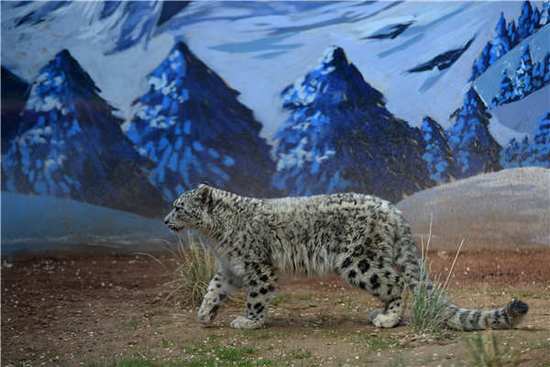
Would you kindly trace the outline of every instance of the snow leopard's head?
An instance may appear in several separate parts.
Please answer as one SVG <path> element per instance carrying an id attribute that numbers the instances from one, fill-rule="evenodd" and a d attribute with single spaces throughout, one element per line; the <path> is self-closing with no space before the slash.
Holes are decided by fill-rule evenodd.
<path id="1" fill-rule="evenodd" d="M 212 200 L 212 190 L 208 185 L 201 184 L 195 189 L 183 193 L 173 202 L 173 208 L 165 218 L 164 221 L 170 230 L 177 232 L 187 229 L 196 229 L 204 227 L 208 220 L 208 208 Z"/>

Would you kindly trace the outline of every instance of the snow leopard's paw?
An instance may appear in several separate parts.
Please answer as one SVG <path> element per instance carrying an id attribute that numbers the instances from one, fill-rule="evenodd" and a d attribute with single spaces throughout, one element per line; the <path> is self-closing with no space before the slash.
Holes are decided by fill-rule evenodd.
<path id="1" fill-rule="evenodd" d="M 376 327 L 383 328 L 390 328 L 394 327 L 398 325 L 400 321 L 400 316 L 396 314 L 392 313 L 384 314 L 386 313 L 379 313 L 372 321 L 372 322 Z"/>
<path id="2" fill-rule="evenodd" d="M 252 320 L 247 318 L 243 316 L 238 316 L 237 318 L 232 321 L 230 325 L 232 328 L 239 329 L 254 329 L 261 328 L 266 323 L 262 320 Z"/>
<path id="3" fill-rule="evenodd" d="M 218 306 L 216 305 L 217 306 L 210 307 L 206 307 L 202 306 L 199 310 L 197 317 L 198 321 L 204 326 L 209 326 L 209 324 L 213 321 L 217 314 Z"/>
<path id="4" fill-rule="evenodd" d="M 374 321 L 378 315 L 382 314 L 383 312 L 383 310 L 381 309 L 375 309 L 368 312 L 368 320 L 370 323 L 374 323 Z"/>

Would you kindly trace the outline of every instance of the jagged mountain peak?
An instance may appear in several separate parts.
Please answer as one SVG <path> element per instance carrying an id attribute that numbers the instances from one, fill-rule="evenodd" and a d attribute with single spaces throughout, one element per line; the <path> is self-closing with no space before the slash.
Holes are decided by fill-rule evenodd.
<path id="1" fill-rule="evenodd" d="M 344 50 L 340 47 L 334 45 L 327 48 L 319 61 L 320 65 L 326 68 L 330 67 L 339 68 L 343 68 L 347 67 L 350 63 L 348 60 Z"/>
<path id="2" fill-rule="evenodd" d="M 90 103 L 105 106 L 109 112 L 116 110 L 101 97 L 99 93 L 101 92 L 89 74 L 85 71 L 77 60 L 67 49 L 63 49 L 52 58 L 45 66 L 41 68 L 31 87 L 25 109 L 37 111 L 48 111 L 54 108 L 59 110 L 64 114 L 71 112 L 75 112 L 79 105 Z"/>
<path id="3" fill-rule="evenodd" d="M 441 125 L 439 123 L 429 116 L 425 116 L 422 121 L 422 124 L 420 128 L 422 132 L 429 132 L 433 134 L 437 134 L 438 136 L 445 137 L 445 131 Z"/>
<path id="4" fill-rule="evenodd" d="M 67 49 L 63 49 L 62 51 L 58 52 L 55 56 L 46 66 L 42 68 L 42 71 L 55 69 L 59 73 L 65 75 L 71 87 L 79 86 L 81 87 L 86 86 L 95 91 L 100 91 L 87 72 L 83 69 L 79 63 Z"/>
<path id="5" fill-rule="evenodd" d="M 90 76 L 81 66 L 68 50 L 64 49 L 55 55 L 56 56 L 41 69 L 32 86 L 29 100 L 27 104 L 27 109 L 34 109 L 38 111 L 51 109 L 52 105 L 48 104 L 42 105 L 39 100 L 51 102 L 59 107 L 63 106 L 68 107 L 74 104 L 75 100 L 74 97 L 89 98 L 93 97 L 98 98 L 97 93 L 101 92 Z"/>
<path id="6" fill-rule="evenodd" d="M 177 50 L 178 51 L 182 52 L 185 55 L 191 55 L 195 58 L 196 58 L 192 53 L 186 43 L 180 40 L 173 45 L 172 52 Z"/>
<path id="7" fill-rule="evenodd" d="M 65 61 L 70 62 L 76 62 L 76 61 L 69 51 L 68 49 L 63 49 L 57 53 L 55 57 L 56 59 Z"/>
<path id="8" fill-rule="evenodd" d="M 459 172 L 458 177 L 466 177 L 485 172 L 496 171 L 502 168 L 498 163 L 501 147 L 492 136 L 489 130 L 489 125 L 491 116 L 487 111 L 486 107 L 474 88 L 470 88 L 465 95 L 463 106 L 459 108 L 453 117 L 455 121 L 448 129 L 449 144 L 451 148 L 458 165 Z"/>
<path id="9" fill-rule="evenodd" d="M 229 96 L 232 98 L 237 97 L 240 93 L 231 87 L 214 71 L 192 52 L 185 42 L 178 40 L 162 62 L 148 74 L 148 83 L 155 90 L 162 90 L 162 94 L 170 95 L 170 97 L 181 102 L 191 97 L 197 100 L 207 100 L 206 103 L 223 103 L 218 99 L 223 99 Z M 140 102 L 141 97 L 133 101 L 134 105 Z"/>
<path id="10" fill-rule="evenodd" d="M 207 66 L 199 60 L 186 44 L 182 41 L 178 41 L 174 45 L 163 62 L 152 71 L 148 76 L 159 77 L 163 75 L 163 74 L 169 77 L 183 78 L 188 76 L 188 68 L 195 68 L 203 70 L 210 70 Z"/>
<path id="11" fill-rule="evenodd" d="M 334 45 L 327 48 L 314 67 L 307 75 L 306 78 L 309 77 L 319 80 L 324 78 L 333 77 L 344 79 L 356 78 L 359 77 L 364 82 L 361 74 L 354 64 L 349 61 L 343 48 Z"/>
<path id="12" fill-rule="evenodd" d="M 460 114 L 465 115 L 471 115 L 482 112 L 486 111 L 485 105 L 474 88 L 473 87 L 468 89 L 464 96 L 463 105 L 459 112 Z M 482 123 L 487 123 L 489 122 L 483 119 Z"/>
<path id="13" fill-rule="evenodd" d="M 349 191 L 362 192 L 380 196 L 386 199 L 397 201 L 404 195 L 433 184 L 422 160 L 423 145 L 418 129 L 410 127 L 405 121 L 395 118 L 385 107 L 383 95 L 366 82 L 358 69 L 347 58 L 343 49 L 338 47 L 331 47 L 322 56 L 318 65 L 303 77 L 282 92 L 283 107 L 291 112 L 283 127 L 276 132 L 275 155 L 278 159 L 277 171 L 273 179 L 273 187 L 291 195 L 308 195 Z"/>
<path id="14" fill-rule="evenodd" d="M 422 121 L 422 123 L 420 127 L 420 129 L 426 139 L 426 135 L 432 136 L 430 138 L 434 136 L 437 138 L 445 137 L 445 132 L 442 126 L 436 121 L 429 116 L 425 116 Z"/>
<path id="15" fill-rule="evenodd" d="M 55 54 L 52 60 L 45 65 L 41 70 L 55 69 L 66 74 L 88 74 L 82 67 L 69 50 L 64 49 Z M 93 82 L 90 77 L 89 81 L 93 84 Z"/>
<path id="16" fill-rule="evenodd" d="M 422 125 L 434 128 L 432 127 L 440 127 L 440 125 L 434 120 L 429 116 L 425 116 L 422 121 Z"/>
<path id="17" fill-rule="evenodd" d="M 426 163 L 431 179 L 435 182 L 440 183 L 449 181 L 455 176 L 456 172 L 455 164 L 450 147 L 449 148 L 447 137 L 445 132 L 439 123 L 438 123 L 429 116 L 424 116 L 421 128 L 421 133 L 424 141 L 425 149 L 422 157 Z"/>
<path id="18" fill-rule="evenodd" d="M 183 42 L 178 42 L 171 50 L 168 55 L 159 66 L 149 73 L 149 82 L 153 87 L 157 86 L 159 81 L 155 78 L 161 78 L 163 81 L 167 78 L 184 78 L 187 74 L 187 65 L 189 62 L 189 58 L 193 58 L 192 54 Z"/>
<path id="19" fill-rule="evenodd" d="M 176 58 L 183 58 L 188 61 L 197 59 L 186 44 L 182 41 L 177 41 L 174 45 L 170 51 L 168 55 L 167 60 L 172 60 Z"/>
<path id="20" fill-rule="evenodd" d="M 354 64 L 349 61 L 343 49 L 337 46 L 331 46 L 324 53 L 317 66 L 310 70 L 306 75 L 284 89 L 281 94 L 284 108 L 299 108 L 305 106 L 311 106 L 322 110 L 339 106 L 346 108 L 353 106 L 368 105 L 383 107 L 385 102 L 381 93 L 369 85 L 364 79 L 361 73 Z"/>
<path id="21" fill-rule="evenodd" d="M 232 88 L 218 75 L 192 53 L 185 43 L 177 42 L 167 56 L 149 75 L 148 81 L 151 88 L 134 102 L 136 108 L 134 118 L 123 126 L 126 134 L 138 149 L 141 155 L 152 161 L 154 166 L 149 180 L 163 191 L 164 197 L 172 201 L 182 192 L 204 181 L 237 193 L 263 195 L 267 194 L 268 181 L 273 167 L 267 143 L 259 135 L 261 125 L 254 117 L 252 111 L 237 100 L 238 92 Z"/>
<path id="22" fill-rule="evenodd" d="M 121 120 L 112 114 L 113 108 L 97 94 L 98 90 L 90 76 L 67 50 L 63 50 L 41 69 L 32 86 L 28 100 L 21 115 L 16 137 L 11 140 L 3 160 L 3 182 L 8 191 L 67 197 L 87 202 L 135 212 L 154 217 L 163 212 L 165 203 L 157 190 L 148 182 L 143 169 L 148 162 L 139 156 L 120 129 Z"/>

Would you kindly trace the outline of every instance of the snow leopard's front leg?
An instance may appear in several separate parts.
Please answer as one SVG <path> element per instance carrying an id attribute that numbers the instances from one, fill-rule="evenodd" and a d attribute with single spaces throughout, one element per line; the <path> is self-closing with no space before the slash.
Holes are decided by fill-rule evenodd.
<path id="1" fill-rule="evenodd" d="M 235 288 L 230 278 L 221 272 L 217 272 L 210 282 L 208 288 L 198 312 L 198 320 L 204 325 L 209 324 L 215 317 L 219 308 Z"/>
<path id="2" fill-rule="evenodd" d="M 276 278 L 273 268 L 269 265 L 253 263 L 246 267 L 245 284 L 247 291 L 246 316 L 240 316 L 231 322 L 231 327 L 239 329 L 254 329 L 262 327 L 265 324 L 267 317 L 268 306 L 274 295 Z"/>

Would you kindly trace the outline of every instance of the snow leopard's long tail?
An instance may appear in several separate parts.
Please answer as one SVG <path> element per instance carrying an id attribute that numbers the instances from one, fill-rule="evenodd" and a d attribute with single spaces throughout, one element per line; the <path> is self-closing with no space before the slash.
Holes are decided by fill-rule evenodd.
<path id="1" fill-rule="evenodd" d="M 447 326 L 453 329 L 460 330 L 504 329 L 508 329 L 513 328 L 520 323 L 528 311 L 528 305 L 522 301 L 514 299 L 505 306 L 495 309 L 486 310 L 461 308 L 449 302 L 445 318 Z"/>
<path id="2" fill-rule="evenodd" d="M 472 330 L 495 329 L 508 329 L 513 328 L 520 323 L 528 311 L 528 305 L 520 300 L 513 300 L 505 306 L 499 308 L 486 310 L 478 309 L 470 309 L 458 307 L 445 298 L 444 301 L 447 305 L 444 316 L 445 323 L 451 329 L 468 331 Z M 398 265 L 402 268 L 405 280 L 413 291 L 421 282 L 421 261 L 418 255 L 418 251 L 414 242 L 411 237 L 409 241 L 401 247 L 402 251 L 397 261 Z M 426 287 L 428 297 L 431 297 L 435 292 L 435 286 L 426 278 L 423 285 Z"/>

